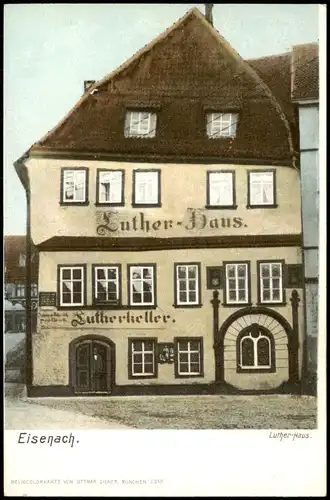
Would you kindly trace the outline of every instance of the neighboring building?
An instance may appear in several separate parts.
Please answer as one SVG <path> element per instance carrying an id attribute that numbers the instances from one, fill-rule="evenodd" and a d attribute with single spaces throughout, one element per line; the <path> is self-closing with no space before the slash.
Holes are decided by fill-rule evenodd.
<path id="1" fill-rule="evenodd" d="M 26 302 L 26 247 L 25 236 L 15 235 L 10 235 L 4 237 L 5 284 L 5 333 L 20 333 L 25 332 L 25 324 L 26 316 L 25 312 Z M 32 274 L 31 293 L 33 316 L 33 329 L 35 332 L 36 328 L 38 293 L 38 258 L 37 251 L 34 249 L 32 261 Z"/>
<path id="2" fill-rule="evenodd" d="M 315 381 L 317 369 L 318 308 L 319 245 L 319 48 L 318 43 L 293 46 L 292 55 L 292 101 L 297 107 L 299 115 L 301 185 L 302 203 L 303 241 L 306 313 L 306 333 L 307 347 L 305 366 L 306 375 L 309 383 Z"/>
<path id="3" fill-rule="evenodd" d="M 291 100 L 291 53 L 245 62 L 196 7 L 106 78 L 88 85 L 80 101 L 60 123 L 14 164 L 27 193 L 31 237 L 39 252 L 39 299 L 37 335 L 31 336 L 32 371 L 28 388 L 28 395 L 127 394 L 245 391 L 297 391 L 301 377 L 304 331 L 300 182 L 297 158 L 298 142 L 297 120 Z"/>
<path id="4" fill-rule="evenodd" d="M 26 320 L 26 236 L 14 235 L 4 237 L 5 289 L 5 299 L 4 303 L 5 315 L 4 330 L 5 334 L 4 341 L 4 359 L 6 363 L 6 376 L 9 369 L 16 371 L 16 369 L 23 369 L 24 365 L 24 355 L 22 358 L 22 347 L 25 342 Z M 32 273 L 31 294 L 32 312 L 31 316 L 32 322 L 32 331 L 36 332 L 37 316 L 38 288 L 38 254 L 34 248 L 32 260 Z M 17 349 L 21 355 L 16 356 Z"/>

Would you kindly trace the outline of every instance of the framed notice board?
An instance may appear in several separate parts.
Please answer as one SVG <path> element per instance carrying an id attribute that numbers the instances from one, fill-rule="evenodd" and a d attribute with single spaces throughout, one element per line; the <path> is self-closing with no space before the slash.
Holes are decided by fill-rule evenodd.
<path id="1" fill-rule="evenodd" d="M 39 307 L 46 306 L 56 306 L 56 292 L 39 292 Z"/>

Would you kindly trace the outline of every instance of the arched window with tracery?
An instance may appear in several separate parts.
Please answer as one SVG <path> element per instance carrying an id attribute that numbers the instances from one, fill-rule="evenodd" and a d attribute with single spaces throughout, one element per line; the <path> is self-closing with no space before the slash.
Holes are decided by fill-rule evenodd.
<path id="1" fill-rule="evenodd" d="M 275 372 L 275 348 L 274 337 L 268 329 L 256 323 L 255 323 L 243 329 L 237 338 L 237 372 L 243 373 L 244 372 Z"/>

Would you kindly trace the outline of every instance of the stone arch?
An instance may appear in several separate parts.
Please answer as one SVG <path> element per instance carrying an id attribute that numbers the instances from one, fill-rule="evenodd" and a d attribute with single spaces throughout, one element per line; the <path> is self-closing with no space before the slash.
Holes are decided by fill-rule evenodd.
<path id="1" fill-rule="evenodd" d="M 270 317 L 279 323 L 287 335 L 289 342 L 293 335 L 293 329 L 288 321 L 281 314 L 274 310 L 266 307 L 260 306 L 255 307 L 249 307 L 238 310 L 233 313 L 226 319 L 222 325 L 219 330 L 219 341 L 224 338 L 230 326 L 237 320 L 243 317 L 248 317 L 252 315 L 260 314 L 260 316 L 266 316 Z"/>
<path id="2" fill-rule="evenodd" d="M 297 361 L 298 345 L 294 340 L 296 336 L 294 329 L 290 324 L 286 318 L 276 311 L 264 306 L 251 306 L 237 310 L 229 316 L 217 330 L 215 341 L 216 382 L 224 382 L 234 386 L 241 390 L 248 390 L 252 389 L 256 391 L 272 390 L 286 382 L 294 382 L 297 377 Z M 237 362 L 237 336 L 243 329 L 253 324 L 257 324 L 266 329 L 274 336 L 276 361 L 276 370 L 271 373 L 258 375 L 255 373 L 239 372 Z"/>

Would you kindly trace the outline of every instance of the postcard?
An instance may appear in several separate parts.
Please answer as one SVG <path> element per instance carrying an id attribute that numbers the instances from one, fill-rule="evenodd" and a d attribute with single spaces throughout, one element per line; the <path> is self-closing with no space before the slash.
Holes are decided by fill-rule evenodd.
<path id="1" fill-rule="evenodd" d="M 325 68 L 325 6 L 320 4 L 6 4 L 5 9 L 5 154 L 4 317 L 5 495 L 10 496 L 326 496 L 325 413 L 325 227 Z"/>

